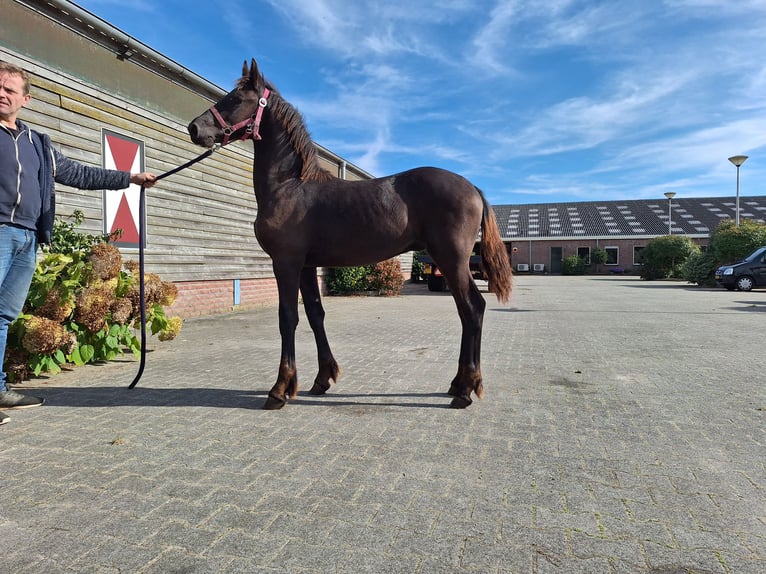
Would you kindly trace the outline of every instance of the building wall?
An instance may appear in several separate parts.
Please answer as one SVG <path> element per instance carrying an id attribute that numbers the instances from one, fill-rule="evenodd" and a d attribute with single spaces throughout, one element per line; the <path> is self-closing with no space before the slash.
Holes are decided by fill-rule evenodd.
<path id="1" fill-rule="evenodd" d="M 276 281 L 273 277 L 260 279 L 189 281 L 176 283 L 179 291 L 179 296 L 177 300 L 168 310 L 170 314 L 185 317 L 227 312 L 236 307 L 251 307 L 271 305 L 278 299 Z"/>
<path id="2" fill-rule="evenodd" d="M 506 242 L 514 271 L 518 270 L 518 264 L 525 264 L 529 266 L 530 273 L 534 271 L 533 264 L 543 264 L 545 273 L 557 272 L 556 263 L 553 258 L 557 253 L 552 249 L 561 248 L 561 256 L 559 260 L 572 255 L 578 255 L 578 248 L 589 248 L 591 255 L 596 248 L 617 248 L 617 258 L 616 262 L 602 266 L 597 270 L 594 262 L 590 267 L 590 271 L 608 272 L 612 269 L 619 268 L 626 273 L 638 273 L 641 266 L 634 262 L 634 251 L 636 247 L 645 247 L 653 237 L 621 239 L 612 238 L 594 239 L 580 238 L 576 239 L 534 240 L 519 240 Z M 701 246 L 707 246 L 709 238 L 705 237 L 692 238 L 695 243 Z"/>

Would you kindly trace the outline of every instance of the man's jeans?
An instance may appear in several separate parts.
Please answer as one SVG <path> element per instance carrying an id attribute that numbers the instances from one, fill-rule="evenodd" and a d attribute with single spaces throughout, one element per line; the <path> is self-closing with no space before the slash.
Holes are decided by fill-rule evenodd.
<path id="1" fill-rule="evenodd" d="M 8 327 L 19 315 L 22 311 L 36 266 L 36 236 L 35 232 L 14 227 L 0 223 L 0 361 L 4 360 L 7 341 Z M 0 391 L 6 391 L 6 372 L 0 368 Z"/>

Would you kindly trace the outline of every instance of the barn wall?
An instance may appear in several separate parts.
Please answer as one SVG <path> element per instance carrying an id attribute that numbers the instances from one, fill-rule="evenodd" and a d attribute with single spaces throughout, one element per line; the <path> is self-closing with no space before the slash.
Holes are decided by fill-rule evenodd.
<path id="1" fill-rule="evenodd" d="M 174 281 L 213 280 L 236 277 L 268 277 L 271 273 L 270 259 L 259 247 L 254 237 L 252 223 L 257 212 L 251 178 L 252 152 L 243 144 L 233 144 L 200 163 L 161 182 L 147 193 L 147 238 L 146 257 L 147 271 L 159 273 L 166 279 Z M 202 150 L 189 142 L 185 127 L 174 118 L 160 115 L 141 108 L 125 106 L 125 102 L 57 72 L 39 68 L 32 71 L 32 102 L 20 113 L 24 122 L 49 134 L 57 147 L 67 156 L 90 165 L 102 166 L 101 129 L 106 128 L 145 142 L 145 169 L 160 174 L 197 156 Z M 103 197 L 101 192 L 85 191 L 59 186 L 57 190 L 57 213 L 61 216 L 70 214 L 76 209 L 83 211 L 86 217 L 83 230 L 95 233 L 103 232 Z M 3 57 L 28 69 L 35 66 L 1 51 Z M 135 255 L 136 249 L 123 249 L 125 256 Z"/>

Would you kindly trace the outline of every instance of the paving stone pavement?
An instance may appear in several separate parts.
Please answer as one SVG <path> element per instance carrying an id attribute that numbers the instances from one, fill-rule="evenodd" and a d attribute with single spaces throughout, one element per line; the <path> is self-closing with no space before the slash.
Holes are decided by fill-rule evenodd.
<path id="1" fill-rule="evenodd" d="M 517 276 L 511 303 L 502 307 L 487 293 L 482 362 L 487 397 L 463 411 L 449 409 L 445 392 L 456 369 L 460 325 L 450 295 L 429 293 L 424 285 L 407 285 L 402 297 L 325 298 L 328 334 L 344 374 L 324 398 L 306 395 L 315 374 L 313 338 L 303 315 L 297 335 L 302 393 L 280 412 L 260 409 L 276 376 L 279 348 L 276 308 L 267 308 L 187 320 L 177 341 L 154 344 L 138 388 L 127 390 L 138 365 L 132 358 L 24 383 L 22 389 L 47 397 L 44 408 L 10 412 L 13 421 L 0 428 L 0 571 L 11 573 L 535 573 L 752 574 L 766 572 L 766 415 L 764 337 L 766 330 L 766 292 L 739 293 L 624 277 Z"/>

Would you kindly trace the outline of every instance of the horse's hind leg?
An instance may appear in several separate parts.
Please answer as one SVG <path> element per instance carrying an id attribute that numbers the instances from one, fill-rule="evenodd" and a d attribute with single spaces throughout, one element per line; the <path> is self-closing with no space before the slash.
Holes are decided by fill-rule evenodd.
<path id="1" fill-rule="evenodd" d="M 336 382 L 340 374 L 340 369 L 331 351 L 324 327 L 325 313 L 321 302 L 321 298 L 317 280 L 317 268 L 304 268 L 301 274 L 300 288 L 303 299 L 304 307 L 308 320 L 314 334 L 317 348 L 318 362 L 318 372 L 313 385 L 309 392 L 314 395 L 323 395 L 331 386 L 331 382 Z"/>
<path id="2" fill-rule="evenodd" d="M 483 387 L 480 364 L 480 358 L 483 317 L 486 303 L 473 279 L 468 271 L 456 271 L 447 275 L 447 280 L 458 310 L 462 327 L 462 331 L 458 371 L 450 386 L 448 393 L 454 397 L 451 403 L 452 408 L 465 408 L 472 403 L 471 395 L 474 391 L 479 399 L 483 397 Z"/>

